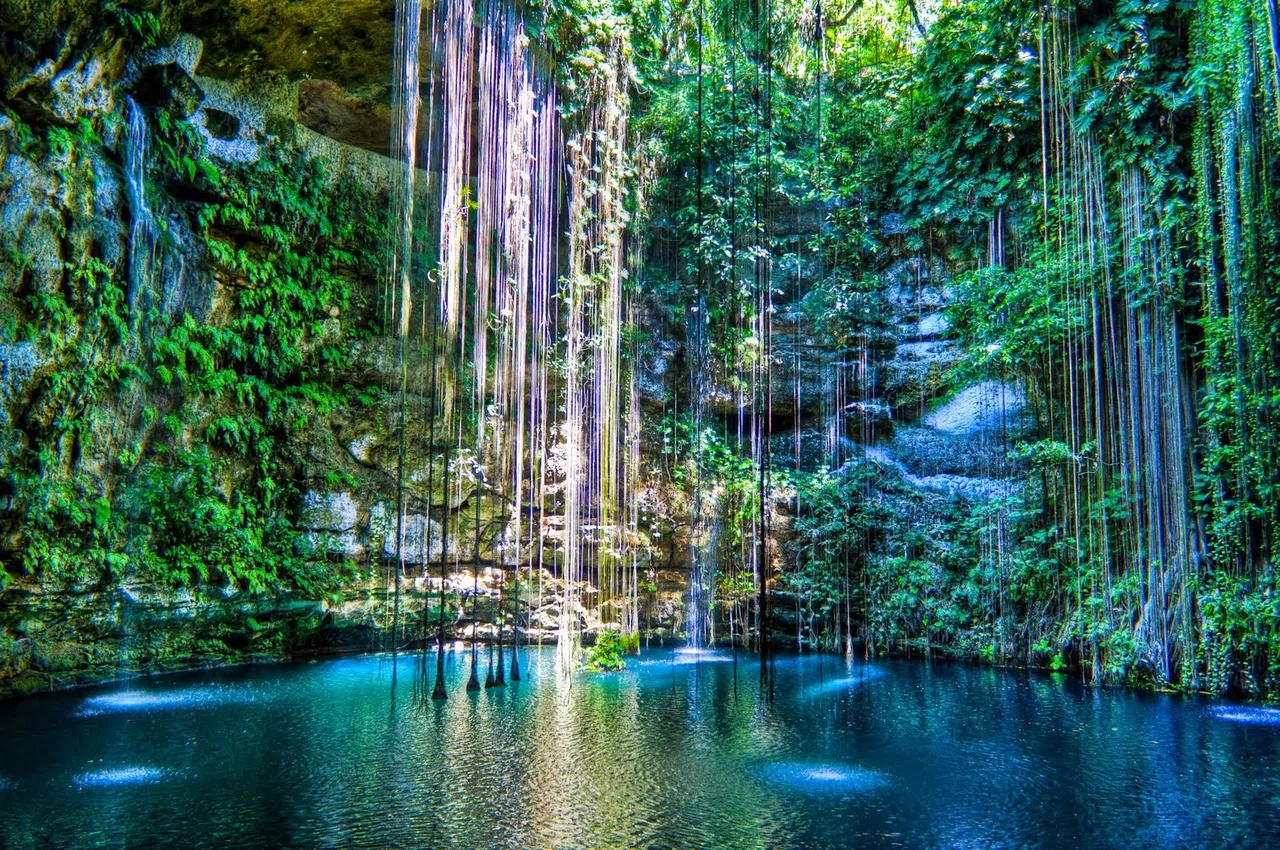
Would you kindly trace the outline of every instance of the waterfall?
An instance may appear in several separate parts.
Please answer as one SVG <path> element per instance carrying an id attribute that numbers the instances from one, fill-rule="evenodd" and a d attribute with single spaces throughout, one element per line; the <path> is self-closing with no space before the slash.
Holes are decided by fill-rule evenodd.
<path id="1" fill-rule="evenodd" d="M 126 97 L 126 133 L 125 142 L 126 164 L 126 190 L 132 218 L 130 236 L 130 254 L 127 299 L 135 325 L 139 313 L 135 308 L 139 294 L 149 290 L 153 268 L 155 244 L 155 232 L 152 214 L 146 200 L 145 174 L 149 142 L 149 130 L 145 114 L 132 97 Z"/>

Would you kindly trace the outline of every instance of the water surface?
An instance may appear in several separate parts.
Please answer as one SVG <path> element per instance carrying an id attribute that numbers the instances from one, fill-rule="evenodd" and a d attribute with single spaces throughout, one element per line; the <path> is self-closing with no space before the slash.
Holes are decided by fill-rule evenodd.
<path id="1" fill-rule="evenodd" d="M 903 662 L 847 663 L 829 656 L 780 658 L 773 703 L 759 699 L 758 668 L 745 654 L 648 651 L 619 674 L 577 677 L 569 690 L 555 679 L 553 651 L 523 653 L 524 681 L 477 694 L 465 694 L 466 655 L 450 656 L 448 701 L 424 704 L 415 693 L 416 661 L 401 656 L 393 690 L 391 659 L 377 656 L 165 678 L 0 704 L 0 846 L 301 846 L 556 847 L 1093 846 L 1280 846 L 1280 711 L 1081 688 L 1068 680 L 961 665 Z"/>

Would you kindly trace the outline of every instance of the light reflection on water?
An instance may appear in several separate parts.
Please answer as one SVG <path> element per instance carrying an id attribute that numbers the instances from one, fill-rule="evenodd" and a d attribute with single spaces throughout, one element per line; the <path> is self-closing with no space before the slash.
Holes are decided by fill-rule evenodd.
<path id="1" fill-rule="evenodd" d="M 861 687 L 874 680 L 881 678 L 884 674 L 883 670 L 869 665 L 863 665 L 855 675 L 830 678 L 817 684 L 807 687 L 802 692 L 804 697 L 811 699 L 821 696 L 840 693 Z"/>
<path id="2" fill-rule="evenodd" d="M 695 664 L 734 663 L 735 655 L 729 650 L 722 650 L 682 647 L 674 650 L 665 657 L 642 661 L 641 664 L 672 664 L 676 665 Z"/>
<path id="3" fill-rule="evenodd" d="M 197 686 L 172 691 L 128 690 L 94 695 L 86 698 L 76 716 L 81 717 L 90 717 L 113 712 L 143 712 L 182 709 L 205 709 L 232 702 L 253 702 L 256 696 L 247 688 L 224 686 Z"/>
<path id="4" fill-rule="evenodd" d="M 97 787 L 135 785 L 156 783 L 165 778 L 166 772 L 157 768 L 133 766 L 97 770 L 76 775 L 71 783 L 79 789 Z"/>
<path id="5" fill-rule="evenodd" d="M 1267 709 L 1204 705 L 1169 697 L 1083 690 L 1074 683 L 962 665 L 886 661 L 864 664 L 813 656 L 778 658 L 774 703 L 759 698 L 759 669 L 746 652 L 657 650 L 629 659 L 628 670 L 606 676 L 579 675 L 567 696 L 550 649 L 522 657 L 523 681 L 471 695 L 464 691 L 470 657 L 463 651 L 447 655 L 450 698 L 442 704 L 418 699 L 417 657 L 400 656 L 393 700 L 391 660 L 377 656 L 156 679 L 119 688 L 48 696 L 0 705 L 0 844 L 7 846 L 249 846 L 661 847 L 976 846 L 1250 845 L 1280 835 L 1280 732 Z"/>
<path id="6" fill-rule="evenodd" d="M 860 767 L 834 763 L 782 762 L 769 763 L 760 768 L 759 775 L 768 783 L 802 794 L 854 794 L 872 792 L 888 786 L 889 780 L 885 774 Z"/>
<path id="7" fill-rule="evenodd" d="M 1212 715 L 1221 720 L 1249 724 L 1280 726 L 1280 709 L 1245 706 L 1215 706 L 1211 711 Z"/>

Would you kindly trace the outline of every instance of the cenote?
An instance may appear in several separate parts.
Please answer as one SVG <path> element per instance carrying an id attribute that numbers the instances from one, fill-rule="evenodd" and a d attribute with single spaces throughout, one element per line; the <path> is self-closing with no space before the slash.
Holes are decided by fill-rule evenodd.
<path id="1" fill-rule="evenodd" d="M 467 695 L 468 657 L 450 653 L 447 670 L 454 692 L 446 701 L 422 701 L 415 691 L 417 659 L 401 655 L 394 685 L 390 655 L 169 677 L 0 705 L 0 831 L 10 846 L 150 846 L 717 847 L 1267 846 L 1280 834 L 1280 720 L 1265 711 L 1169 697 L 1085 689 L 1063 677 L 911 661 L 853 662 L 815 655 L 778 657 L 773 703 L 759 698 L 758 668 L 749 656 L 717 651 L 714 663 L 689 663 L 669 650 L 645 651 L 620 673 L 576 676 L 568 694 L 555 671 L 554 651 L 528 651 L 521 681 Z"/>
<path id="2" fill-rule="evenodd" d="M 1280 846 L 1280 0 L 0 0 L 0 847 L 1061 847 Z"/>

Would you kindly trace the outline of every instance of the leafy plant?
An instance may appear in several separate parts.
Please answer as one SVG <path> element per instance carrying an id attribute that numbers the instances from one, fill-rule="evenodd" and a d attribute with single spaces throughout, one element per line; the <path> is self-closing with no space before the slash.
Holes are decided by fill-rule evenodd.
<path id="1" fill-rule="evenodd" d="M 626 668 L 626 664 L 622 654 L 626 649 L 623 638 L 616 632 L 607 631 L 599 634 L 594 644 L 587 650 L 587 669 L 592 672 L 616 672 Z"/>

